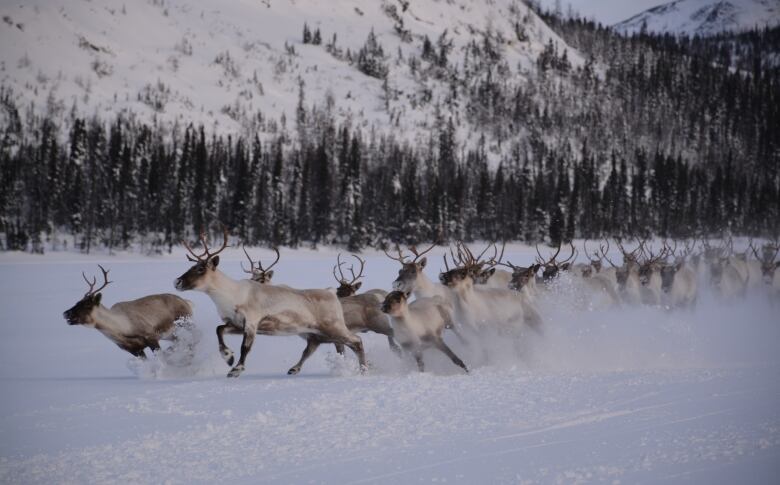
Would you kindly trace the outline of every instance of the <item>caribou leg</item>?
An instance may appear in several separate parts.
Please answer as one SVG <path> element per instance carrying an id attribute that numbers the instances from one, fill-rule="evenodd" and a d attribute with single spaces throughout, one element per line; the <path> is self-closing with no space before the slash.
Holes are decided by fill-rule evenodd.
<path id="1" fill-rule="evenodd" d="M 335 343 L 334 345 L 336 349 L 337 353 L 343 356 L 345 348 L 343 344 L 339 343 Z"/>
<path id="2" fill-rule="evenodd" d="M 239 333 L 226 319 L 224 324 L 216 327 L 216 332 L 218 340 L 220 354 L 228 365 L 232 366 L 234 362 L 234 352 L 224 343 L 224 333 L 234 334 Z"/>
<path id="3" fill-rule="evenodd" d="M 306 337 L 307 344 L 303 352 L 299 361 L 292 367 L 288 371 L 288 375 L 295 375 L 299 373 L 301 369 L 304 362 L 316 351 L 319 346 L 324 341 L 319 337 L 311 334 Z"/>
<path id="4" fill-rule="evenodd" d="M 365 357 L 364 349 L 362 341 L 359 337 L 355 335 L 349 334 L 346 338 L 344 344 L 350 348 L 354 352 L 358 358 L 359 363 L 361 372 L 364 372 L 367 368 L 367 363 Z"/>
<path id="5" fill-rule="evenodd" d="M 256 325 L 251 325 L 245 322 L 244 326 L 243 339 L 241 347 L 241 352 L 238 363 L 236 366 L 231 369 L 227 376 L 230 377 L 237 377 L 244 371 L 246 358 L 251 350 L 257 330 Z"/>
<path id="6" fill-rule="evenodd" d="M 454 364 L 462 368 L 468 374 L 469 370 L 465 364 L 446 344 L 442 339 L 438 339 L 434 342 L 434 346 L 450 358 Z"/>
<path id="7" fill-rule="evenodd" d="M 399 357 L 403 354 L 402 353 L 401 349 L 395 341 L 392 335 L 387 335 L 387 338 L 390 349 Z"/>
<path id="8" fill-rule="evenodd" d="M 422 351 L 419 349 L 415 349 L 414 352 L 414 357 L 418 367 L 419 372 L 425 372 L 424 364 L 422 356 Z"/>
<path id="9" fill-rule="evenodd" d="M 400 357 L 402 353 L 401 349 L 395 341 L 394 338 L 394 331 L 391 325 L 390 326 L 386 319 L 382 314 L 382 323 L 372 322 L 368 327 L 368 329 L 376 333 L 384 335 L 387 337 L 389 347 L 396 355 Z"/>

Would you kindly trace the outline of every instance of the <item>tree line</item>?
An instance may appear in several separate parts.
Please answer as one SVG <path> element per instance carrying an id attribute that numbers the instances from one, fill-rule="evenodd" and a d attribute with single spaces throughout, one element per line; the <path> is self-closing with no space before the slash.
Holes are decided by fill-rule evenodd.
<path id="1" fill-rule="evenodd" d="M 777 45 L 777 29 L 706 40 L 642 34 L 625 39 L 589 21 L 551 17 L 544 19 L 586 58 L 578 66 L 551 41 L 537 61 L 537 73 L 519 84 L 510 81 L 498 34 L 486 32 L 465 49 L 461 62 L 453 62 L 445 30 L 433 44 L 427 37 L 420 42 L 420 55 L 404 59 L 421 81 L 448 85 L 446 97 L 435 100 L 437 117 L 421 144 L 412 145 L 388 133 L 337 122 L 327 107 L 305 105 L 305 85 L 301 81 L 293 134 L 282 119 L 280 130 L 237 137 L 208 133 L 201 125 L 167 129 L 119 117 L 112 119 L 70 117 L 67 138 L 60 137 L 62 121 L 45 115 L 21 114 L 10 91 L 0 87 L 0 105 L 4 113 L 0 151 L 0 228 L 2 249 L 40 251 L 72 241 L 84 252 L 96 247 L 123 248 L 139 242 L 151 251 L 164 251 L 220 221 L 245 243 L 288 246 L 338 244 L 353 250 L 392 243 L 484 239 L 534 242 L 633 235 L 671 237 L 730 234 L 777 235 L 780 216 L 780 70 L 767 61 Z M 372 31 L 364 51 L 371 56 L 372 75 L 388 78 L 385 69 L 393 69 Z M 468 146 L 458 141 L 458 127 L 465 124 L 481 132 L 477 142 Z M 388 111 L 398 106 L 386 81 Z M 528 38 L 523 26 L 516 24 L 518 42 Z"/>

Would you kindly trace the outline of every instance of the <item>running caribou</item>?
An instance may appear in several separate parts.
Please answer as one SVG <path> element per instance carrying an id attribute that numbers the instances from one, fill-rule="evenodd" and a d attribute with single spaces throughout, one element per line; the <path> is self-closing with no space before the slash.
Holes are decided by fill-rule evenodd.
<path id="1" fill-rule="evenodd" d="M 398 261 L 402 266 L 398 273 L 398 277 L 392 283 L 393 290 L 400 291 L 409 294 L 414 294 L 416 298 L 439 296 L 450 302 L 451 296 L 447 288 L 430 280 L 423 271 L 427 263 L 427 259 L 424 255 L 431 251 L 435 247 L 435 243 L 423 251 L 419 251 L 415 246 L 410 246 L 409 251 L 415 256 L 410 262 L 406 259 L 411 257 L 404 254 L 396 243 L 395 248 L 397 256 L 390 255 L 387 251 L 384 251 L 386 256 L 393 260 Z"/>
<path id="2" fill-rule="evenodd" d="M 537 314 L 527 307 L 518 293 L 509 289 L 491 288 L 474 285 L 473 274 L 478 273 L 487 262 L 481 261 L 474 257 L 467 247 L 460 245 L 459 250 L 460 257 L 454 263 L 455 267 L 450 270 L 445 253 L 444 258 L 445 270 L 439 276 L 441 283 L 453 291 L 457 320 L 466 325 L 473 331 L 478 333 L 480 329 L 492 327 L 499 331 L 518 330 L 520 325 L 524 322 L 532 326 L 537 326 L 541 321 Z"/>
<path id="3" fill-rule="evenodd" d="M 333 269 L 333 275 L 339 285 L 336 293 L 342 306 L 344 318 L 347 328 L 353 333 L 360 333 L 371 331 L 386 336 L 390 347 L 395 353 L 400 354 L 400 350 L 394 339 L 394 331 L 386 315 L 380 311 L 380 305 L 387 295 L 387 291 L 376 289 L 360 294 L 356 294 L 362 284 L 359 280 L 363 275 L 365 261 L 356 255 L 352 255 L 361 265 L 356 275 L 353 264 L 348 268 L 351 278 L 344 275 L 342 267 L 345 263 L 340 260 L 340 253 L 337 257 L 337 263 Z M 344 353 L 342 344 L 336 344 L 338 353 Z"/>
<path id="4" fill-rule="evenodd" d="M 351 348 L 357 356 L 362 369 L 367 368 L 361 339 L 347 329 L 338 299 L 331 291 L 317 289 L 301 290 L 278 286 L 258 284 L 249 280 L 234 280 L 219 270 L 219 255 L 228 245 L 228 230 L 223 228 L 223 245 L 214 252 L 209 249 L 205 234 L 199 236 L 204 251 L 198 255 L 185 240 L 183 244 L 189 253 L 187 257 L 194 265 L 173 282 L 178 291 L 194 290 L 205 292 L 215 304 L 218 312 L 224 323 L 216 328 L 220 352 L 228 365 L 233 366 L 227 377 L 237 377 L 244 371 L 246 359 L 252 348 L 256 335 L 297 335 L 306 340 L 307 345 L 298 363 L 289 369 L 288 374 L 297 374 L 305 361 L 323 343 L 343 344 Z M 234 366 L 234 353 L 224 344 L 224 332 L 243 334 L 243 339 L 238 363 Z"/>
<path id="5" fill-rule="evenodd" d="M 449 305 L 440 297 L 417 298 L 414 302 L 408 303 L 409 292 L 393 291 L 387 295 L 382 304 L 381 310 L 390 317 L 396 338 L 402 347 L 413 355 L 415 359 L 420 372 L 424 372 L 423 351 L 429 348 L 436 348 L 450 358 L 454 364 L 469 372 L 465 364 L 447 345 L 443 339 L 443 332 L 445 328 L 452 327 L 452 317 Z"/>
<path id="6" fill-rule="evenodd" d="M 145 348 L 155 351 L 160 349 L 160 340 L 177 342 L 175 331 L 178 326 L 191 328 L 187 320 L 192 314 L 193 308 L 191 302 L 171 294 L 156 294 L 129 301 L 119 302 L 108 308 L 102 305 L 102 290 L 112 282 L 107 279 L 109 271 L 98 265 L 103 274 L 103 284 L 96 289 L 97 277 L 93 277 L 91 282 L 82 271 L 82 275 L 89 288 L 82 298 L 71 308 L 65 311 L 63 315 L 69 325 L 81 325 L 98 330 L 123 350 L 141 359 L 146 359 Z"/>

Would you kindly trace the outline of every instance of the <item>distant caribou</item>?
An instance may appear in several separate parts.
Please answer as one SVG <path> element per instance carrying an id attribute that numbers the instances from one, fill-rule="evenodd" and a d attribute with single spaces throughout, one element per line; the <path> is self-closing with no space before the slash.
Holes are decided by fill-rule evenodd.
<path id="1" fill-rule="evenodd" d="M 246 250 L 246 249 L 242 244 L 242 248 L 250 264 L 250 269 L 248 270 L 243 267 L 243 263 L 241 263 L 241 267 L 244 272 L 250 275 L 251 280 L 261 284 L 270 283 L 275 272 L 271 269 L 280 261 L 280 254 L 277 248 L 273 248 L 276 254 L 276 258 L 270 266 L 263 268 L 261 260 L 255 261 L 252 259 Z"/>
<path id="2" fill-rule="evenodd" d="M 64 312 L 63 316 L 70 325 L 81 325 L 98 330 L 123 350 L 141 359 L 146 359 L 145 348 L 155 351 L 160 349 L 160 340 L 177 342 L 175 331 L 177 326 L 191 326 L 184 320 L 191 317 L 193 309 L 191 302 L 171 294 L 156 294 L 129 301 L 118 302 L 109 309 L 102 305 L 102 290 L 112 282 L 107 279 L 109 271 L 98 265 L 103 274 L 104 283 L 96 290 L 97 278 L 93 277 L 91 282 L 82 271 L 82 275 L 89 288 L 83 297 L 71 308 Z"/>

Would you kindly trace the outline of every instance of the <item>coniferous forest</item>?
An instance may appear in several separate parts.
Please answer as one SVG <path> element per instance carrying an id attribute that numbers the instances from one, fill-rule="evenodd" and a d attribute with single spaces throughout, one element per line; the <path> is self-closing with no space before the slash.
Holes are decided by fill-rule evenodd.
<path id="1" fill-rule="evenodd" d="M 123 118 L 80 117 L 74 110 L 63 135 L 62 120 L 16 106 L 8 89 L 0 89 L 0 106 L 6 113 L 0 149 L 0 239 L 3 249 L 37 251 L 74 241 L 85 252 L 97 247 L 121 248 L 140 243 L 148 251 L 164 251 L 220 221 L 247 244 L 290 245 L 340 244 L 352 249 L 389 244 L 473 239 L 543 241 L 635 235 L 669 237 L 732 234 L 774 236 L 780 228 L 780 70 L 775 57 L 780 48 L 780 28 L 703 39 L 641 34 L 625 39 L 590 21 L 560 18 L 542 12 L 543 19 L 588 61 L 576 68 L 550 43 L 539 58 L 535 76 L 519 83 L 506 79 L 499 39 L 488 32 L 469 46 L 457 68 L 444 40 L 423 40 L 418 55 L 405 58 L 420 75 L 443 79 L 451 85 L 448 98 L 439 102 L 466 105 L 467 120 L 440 115 L 425 144 L 413 146 L 386 133 L 338 123 L 332 113 L 332 100 L 308 100 L 303 82 L 294 119 L 264 119 L 268 131 L 255 135 L 220 136 L 201 126 L 158 127 Z M 387 76 L 386 55 L 371 37 L 355 62 L 372 68 L 372 75 Z M 480 143 L 458 149 L 456 127 L 463 123 L 482 128 Z M 496 142 L 500 150 L 497 157 L 487 153 Z M 518 40 L 525 34 L 518 24 Z"/>

